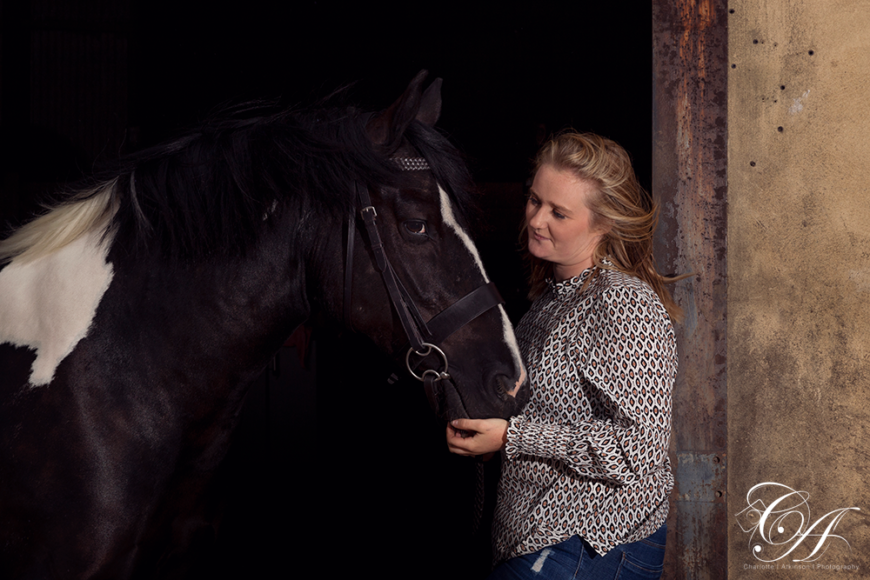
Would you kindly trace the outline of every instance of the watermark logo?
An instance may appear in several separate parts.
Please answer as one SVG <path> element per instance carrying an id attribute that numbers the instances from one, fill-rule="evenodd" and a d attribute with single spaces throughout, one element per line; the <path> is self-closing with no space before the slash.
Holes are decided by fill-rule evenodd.
<path id="1" fill-rule="evenodd" d="M 797 491 L 785 485 L 773 482 L 765 482 L 751 487 L 746 497 L 747 507 L 735 515 L 743 532 L 750 534 L 749 544 L 752 555 L 760 562 L 769 564 L 783 560 L 806 566 L 819 567 L 811 564 L 821 558 L 830 546 L 837 542 L 843 542 L 850 548 L 848 541 L 835 533 L 837 526 L 850 511 L 861 511 L 856 507 L 840 508 L 827 513 L 813 521 L 808 501 L 810 495 L 804 491 Z"/>

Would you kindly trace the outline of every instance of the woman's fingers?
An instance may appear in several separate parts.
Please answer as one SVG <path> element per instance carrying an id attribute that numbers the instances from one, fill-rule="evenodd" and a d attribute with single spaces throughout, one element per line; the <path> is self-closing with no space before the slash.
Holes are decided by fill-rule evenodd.
<path id="1" fill-rule="evenodd" d="M 451 425 L 458 430 L 477 432 L 483 431 L 487 420 L 475 419 L 457 419 L 452 421 L 451 420 Z M 469 434 L 474 436 L 474 433 Z"/>
<path id="2" fill-rule="evenodd" d="M 472 438 L 471 436 L 467 436 L 464 431 L 458 431 L 452 424 L 448 423 L 446 428 L 447 442 L 449 450 L 453 453 L 466 456 L 473 455 L 473 453 L 469 446 Z"/>
<path id="3" fill-rule="evenodd" d="M 504 445 L 508 422 L 502 419 L 457 419 L 447 425 L 447 440 L 449 451 L 462 455 L 480 455 L 499 451 Z"/>

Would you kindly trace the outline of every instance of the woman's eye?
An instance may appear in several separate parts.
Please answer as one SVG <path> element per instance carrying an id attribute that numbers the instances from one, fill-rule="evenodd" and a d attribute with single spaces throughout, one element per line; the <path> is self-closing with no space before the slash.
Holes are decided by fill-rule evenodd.
<path id="1" fill-rule="evenodd" d="M 557 219 L 564 219 L 567 217 L 557 211 L 554 211 L 553 214 Z"/>
<path id="2" fill-rule="evenodd" d="M 405 222 L 404 221 L 404 226 L 409 233 L 416 235 L 427 235 L 428 233 L 427 223 L 423 220 L 410 220 Z"/>
<path id="3" fill-rule="evenodd" d="M 535 206 L 539 205 L 539 201 L 535 198 L 531 197 L 529 198 L 528 199 L 528 203 Z"/>

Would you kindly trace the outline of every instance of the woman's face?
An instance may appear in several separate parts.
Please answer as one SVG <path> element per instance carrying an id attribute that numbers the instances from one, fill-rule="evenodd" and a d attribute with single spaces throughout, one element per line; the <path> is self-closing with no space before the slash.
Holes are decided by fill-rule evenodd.
<path id="1" fill-rule="evenodd" d="M 584 270 L 592 266 L 592 254 L 605 231 L 593 230 L 590 225 L 592 215 L 585 202 L 594 191 L 592 182 L 578 178 L 570 172 L 560 170 L 548 164 L 540 168 L 534 178 L 525 212 L 528 235 L 528 247 L 531 254 L 538 258 L 553 263 L 555 280 L 564 280 L 578 275 Z"/>

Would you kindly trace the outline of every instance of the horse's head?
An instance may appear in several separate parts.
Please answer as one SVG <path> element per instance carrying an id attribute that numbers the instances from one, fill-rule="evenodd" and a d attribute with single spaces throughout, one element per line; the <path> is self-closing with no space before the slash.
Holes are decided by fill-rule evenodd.
<path id="1" fill-rule="evenodd" d="M 366 129 L 376 150 L 393 162 L 400 171 L 397 181 L 391 185 L 359 184 L 355 224 L 348 250 L 353 256 L 352 264 L 344 268 L 352 278 L 351 290 L 345 289 L 345 324 L 370 336 L 382 349 L 398 354 L 410 372 L 422 380 L 435 412 L 444 419 L 467 417 L 507 417 L 517 413 L 528 398 L 525 373 L 510 323 L 487 276 L 475 246 L 467 233 L 461 197 L 467 194 L 457 176 L 466 174 L 458 156 L 442 136 L 432 128 L 440 113 L 440 78 L 424 92 L 419 90 L 426 73 L 419 74 L 395 104 L 369 121 Z"/>

